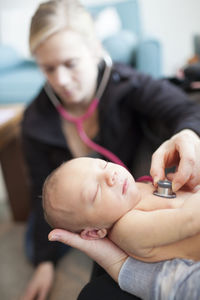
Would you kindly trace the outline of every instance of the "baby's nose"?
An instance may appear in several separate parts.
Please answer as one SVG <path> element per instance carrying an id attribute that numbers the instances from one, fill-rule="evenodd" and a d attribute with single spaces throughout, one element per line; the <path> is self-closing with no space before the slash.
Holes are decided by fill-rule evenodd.
<path id="1" fill-rule="evenodd" d="M 106 179 L 107 183 L 109 186 L 113 186 L 116 182 L 117 178 L 117 172 L 115 171 L 111 172 L 107 172 L 106 175 Z"/>

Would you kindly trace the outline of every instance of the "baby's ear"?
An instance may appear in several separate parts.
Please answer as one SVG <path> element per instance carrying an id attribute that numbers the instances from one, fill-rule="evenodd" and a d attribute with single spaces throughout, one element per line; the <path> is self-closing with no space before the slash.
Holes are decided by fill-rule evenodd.
<path id="1" fill-rule="evenodd" d="M 87 228 L 83 230 L 80 234 L 80 235 L 82 239 L 91 240 L 99 239 L 104 238 L 107 234 L 107 229 L 104 228 L 102 229 Z"/>

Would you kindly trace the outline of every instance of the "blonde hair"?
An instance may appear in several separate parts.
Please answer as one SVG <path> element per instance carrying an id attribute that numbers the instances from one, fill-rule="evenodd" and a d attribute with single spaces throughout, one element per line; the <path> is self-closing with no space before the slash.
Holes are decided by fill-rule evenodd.
<path id="1" fill-rule="evenodd" d="M 50 36 L 62 30 L 68 29 L 74 31 L 78 33 L 86 40 L 91 43 L 98 43 L 101 48 L 100 42 L 97 38 L 96 34 L 93 20 L 90 14 L 78 0 L 50 0 L 39 5 L 39 6 L 32 18 L 31 22 L 29 40 L 29 45 L 31 53 L 33 54 L 37 47 Z"/>

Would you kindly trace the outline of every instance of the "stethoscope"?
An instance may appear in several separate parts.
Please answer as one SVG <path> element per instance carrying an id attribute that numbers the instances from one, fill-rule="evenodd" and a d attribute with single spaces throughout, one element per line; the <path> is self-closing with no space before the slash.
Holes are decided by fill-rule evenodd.
<path id="1" fill-rule="evenodd" d="M 95 96 L 88 108 L 86 112 L 81 116 L 79 117 L 75 117 L 73 116 L 65 109 L 56 96 L 51 87 L 48 83 L 45 84 L 44 89 L 52 103 L 55 107 L 59 114 L 66 120 L 75 124 L 77 131 L 81 139 L 88 147 L 97 152 L 101 154 L 105 157 L 111 161 L 120 165 L 126 168 L 127 168 L 123 162 L 113 153 L 107 149 L 92 141 L 87 135 L 84 130 L 83 126 L 83 122 L 90 117 L 97 107 L 99 103 L 99 99 L 100 99 L 104 91 L 110 77 L 112 66 L 112 61 L 109 55 L 105 55 L 104 57 L 105 65 L 105 69 L 100 83 Z"/>

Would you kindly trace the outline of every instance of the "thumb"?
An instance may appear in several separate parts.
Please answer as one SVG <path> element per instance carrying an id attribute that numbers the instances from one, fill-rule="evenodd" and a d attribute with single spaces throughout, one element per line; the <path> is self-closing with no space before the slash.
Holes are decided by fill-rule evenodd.
<path id="1" fill-rule="evenodd" d="M 80 235 L 79 234 L 70 232 L 66 230 L 60 229 L 54 229 L 54 230 L 50 232 L 48 237 L 50 241 L 58 241 L 71 246 L 72 247 L 76 248 L 90 256 L 93 257 L 94 253 L 94 247 L 96 247 L 96 249 L 99 249 L 104 247 L 104 243 L 99 240 L 90 240 L 82 239 Z"/>
<path id="2" fill-rule="evenodd" d="M 172 188 L 173 192 L 177 192 L 182 186 L 181 182 L 180 181 L 179 175 L 177 175 L 177 171 L 176 173 L 168 173 L 166 177 L 168 177 L 166 178 L 172 182 Z"/>
<path id="3" fill-rule="evenodd" d="M 176 192 L 185 184 L 185 180 L 184 182 L 180 177 L 178 173 L 176 174 L 175 175 L 172 181 L 172 189 L 175 193 Z"/>
<path id="4" fill-rule="evenodd" d="M 58 241 L 71 246 L 74 247 L 78 247 L 79 245 L 82 240 L 79 234 L 73 233 L 66 230 L 60 229 L 55 229 L 51 231 L 48 236 L 49 241 Z"/>
<path id="5" fill-rule="evenodd" d="M 102 261 L 106 261 L 106 260 L 110 261 L 110 257 L 114 254 L 114 255 L 118 255 L 122 253 L 124 254 L 125 253 L 107 238 L 95 240 L 90 240 L 82 239 L 80 235 L 75 233 L 72 233 L 68 231 L 60 229 L 53 229 L 49 234 L 49 240 L 52 241 L 58 241 L 71 246 L 72 247 L 76 248 L 81 251 L 82 251 L 100 264 L 102 265 Z"/>

